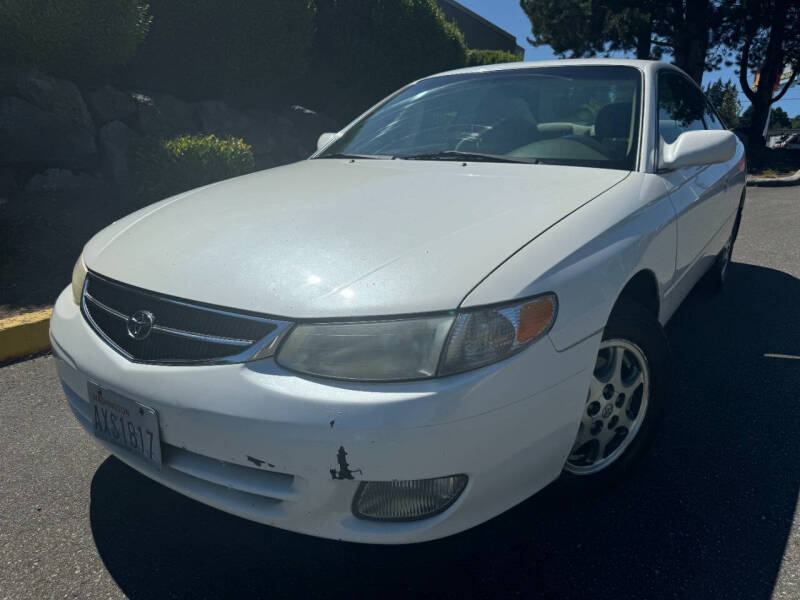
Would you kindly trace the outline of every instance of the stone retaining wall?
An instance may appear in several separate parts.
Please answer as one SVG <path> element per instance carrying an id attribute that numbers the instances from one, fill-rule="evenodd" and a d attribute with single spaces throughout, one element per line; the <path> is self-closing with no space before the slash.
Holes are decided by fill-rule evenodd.
<path id="1" fill-rule="evenodd" d="M 333 119 L 299 106 L 291 106 L 281 111 L 233 108 L 220 101 L 187 102 L 168 94 L 154 92 L 122 90 L 106 84 L 83 89 L 72 82 L 55 78 L 31 68 L 0 68 L 0 198 L 32 192 L 82 189 L 105 185 L 122 194 L 130 191 L 135 183 L 129 167 L 129 150 L 142 136 L 171 137 L 180 134 L 211 134 L 241 137 L 252 146 L 257 168 L 262 169 L 303 159 L 313 153 L 319 133 L 340 129 Z"/>

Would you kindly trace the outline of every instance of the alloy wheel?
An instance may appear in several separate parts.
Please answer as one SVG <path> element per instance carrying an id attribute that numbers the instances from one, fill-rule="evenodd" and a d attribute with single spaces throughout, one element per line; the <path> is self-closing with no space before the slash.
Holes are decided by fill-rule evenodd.
<path id="1" fill-rule="evenodd" d="M 588 475 L 599 472 L 614 463 L 634 440 L 644 420 L 648 407 L 650 375 L 646 357 L 639 347 L 627 340 L 611 339 L 601 343 L 591 381 L 588 395 L 577 437 L 566 463 L 565 470 L 576 475 Z"/>

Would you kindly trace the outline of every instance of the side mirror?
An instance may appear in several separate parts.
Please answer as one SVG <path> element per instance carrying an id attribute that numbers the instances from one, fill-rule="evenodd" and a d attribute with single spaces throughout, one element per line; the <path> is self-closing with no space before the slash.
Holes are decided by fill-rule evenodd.
<path id="1" fill-rule="evenodd" d="M 337 133 L 329 132 L 325 132 L 320 135 L 317 142 L 317 150 L 320 150 L 327 145 L 332 141 L 340 135 Z"/>
<path id="2" fill-rule="evenodd" d="M 731 159 L 736 151 L 737 141 L 736 137 L 732 132 L 724 130 L 700 130 L 681 133 L 672 144 L 665 144 L 662 139 L 660 150 L 659 169 L 675 169 L 683 167 L 705 165 L 723 162 Z"/>

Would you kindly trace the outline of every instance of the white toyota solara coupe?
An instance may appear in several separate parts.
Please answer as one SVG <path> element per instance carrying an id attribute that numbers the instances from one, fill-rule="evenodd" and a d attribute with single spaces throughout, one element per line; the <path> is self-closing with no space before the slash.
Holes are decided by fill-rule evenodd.
<path id="1" fill-rule="evenodd" d="M 51 321 L 52 346 L 68 403 L 80 424 L 120 460 L 173 490 L 244 518 L 316 536 L 361 542 L 408 543 L 443 537 L 477 525 L 517 504 L 556 479 L 567 493 L 595 491 L 611 484 L 642 455 L 670 401 L 669 348 L 662 327 L 703 275 L 710 287 L 723 285 L 744 201 L 745 161 L 742 145 L 725 127 L 696 84 L 680 70 L 665 63 L 622 60 L 567 60 L 465 69 L 427 77 L 397 91 L 338 133 L 321 135 L 318 152 L 305 161 L 206 186 L 148 206 L 110 225 L 88 242 L 74 269 L 72 285 L 58 297 Z"/>

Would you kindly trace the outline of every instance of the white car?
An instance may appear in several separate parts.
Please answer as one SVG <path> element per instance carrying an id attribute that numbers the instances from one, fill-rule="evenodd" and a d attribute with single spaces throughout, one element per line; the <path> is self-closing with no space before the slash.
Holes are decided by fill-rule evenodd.
<path id="1" fill-rule="evenodd" d="M 58 297 L 51 321 L 52 348 L 69 405 L 80 424 L 121 461 L 174 490 L 230 513 L 288 530 L 335 539 L 376 543 L 420 542 L 460 532 L 503 512 L 557 479 L 568 493 L 602 489 L 631 467 L 651 440 L 660 415 L 669 408 L 669 349 L 662 327 L 702 276 L 723 284 L 744 200 L 744 147 L 722 125 L 698 86 L 681 71 L 665 63 L 622 60 L 566 60 L 464 69 L 427 77 L 399 90 L 338 133 L 321 135 L 319 152 L 305 161 L 206 186 L 151 205 L 107 227 L 88 242 L 74 269 L 72 285 Z"/>

